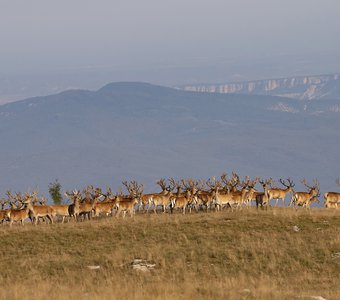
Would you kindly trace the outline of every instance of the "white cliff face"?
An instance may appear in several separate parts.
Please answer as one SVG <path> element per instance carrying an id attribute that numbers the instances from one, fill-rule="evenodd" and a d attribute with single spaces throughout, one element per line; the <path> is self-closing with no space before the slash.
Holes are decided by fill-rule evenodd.
<path id="1" fill-rule="evenodd" d="M 276 79 L 272 79 L 232 83 L 203 85 L 192 85 L 181 87 L 185 90 L 199 92 L 224 93 L 256 94 L 261 95 L 270 95 L 281 96 L 304 100 L 308 100 L 324 98 L 340 99 L 340 74 L 330 74 L 332 75 L 308 76 L 295 77 Z"/>

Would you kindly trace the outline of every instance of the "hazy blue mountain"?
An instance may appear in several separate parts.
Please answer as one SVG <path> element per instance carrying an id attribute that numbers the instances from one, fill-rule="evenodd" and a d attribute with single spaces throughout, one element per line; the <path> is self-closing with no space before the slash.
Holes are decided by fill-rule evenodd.
<path id="1" fill-rule="evenodd" d="M 96 91 L 73 90 L 50 96 L 33 98 L 0 106 L 0 135 L 1 145 L 0 168 L 0 197 L 8 189 L 19 191 L 36 188 L 45 194 L 49 182 L 59 179 L 64 189 L 81 188 L 90 183 L 102 187 L 109 185 L 117 189 L 123 180 L 137 179 L 144 183 L 147 191 L 158 190 L 155 181 L 161 178 L 182 177 L 206 178 L 235 170 L 243 175 L 270 177 L 293 177 L 296 181 L 304 177 L 308 179 L 318 178 L 321 182 L 323 190 L 336 189 L 335 179 L 340 176 L 340 100 L 300 101 L 280 97 L 228 94 L 194 93 L 141 83 L 111 83 Z"/>

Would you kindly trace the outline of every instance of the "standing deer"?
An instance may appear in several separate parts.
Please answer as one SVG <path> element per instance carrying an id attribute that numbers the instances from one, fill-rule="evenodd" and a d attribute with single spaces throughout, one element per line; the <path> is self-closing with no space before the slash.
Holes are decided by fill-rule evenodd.
<path id="1" fill-rule="evenodd" d="M 280 199 L 282 200 L 282 204 L 284 205 L 285 197 L 286 199 L 287 194 L 291 192 L 294 193 L 293 187 L 295 186 L 295 185 L 291 179 L 289 178 L 288 177 L 287 182 L 281 179 L 279 180 L 281 184 L 285 186 L 287 188 L 270 188 L 267 190 L 269 201 L 269 202 L 274 199 L 276 199 L 276 203 L 275 206 L 277 206 Z"/>
<path id="2" fill-rule="evenodd" d="M 46 218 L 51 222 L 49 223 L 53 223 L 54 209 L 47 205 L 35 205 L 34 206 L 33 201 L 37 202 L 37 192 L 33 192 L 33 193 L 25 195 L 25 199 L 24 203 L 25 203 L 29 211 L 29 216 L 32 221 L 36 226 L 40 217 L 44 219 Z"/>
<path id="3" fill-rule="evenodd" d="M 313 186 L 309 185 L 305 179 L 304 179 L 300 181 L 302 182 L 301 183 L 306 186 L 309 190 L 308 192 L 297 192 L 293 193 L 289 206 L 293 205 L 296 206 L 301 206 L 309 209 L 310 207 L 311 202 L 317 200 L 315 201 L 319 202 L 318 197 L 320 196 L 320 192 L 319 183 L 316 179 L 314 180 L 313 181 L 314 185 Z"/>
<path id="4" fill-rule="evenodd" d="M 336 208 L 340 207 L 340 193 L 338 192 L 326 192 L 324 195 L 324 203 L 326 208 L 328 208 L 332 207 Z M 340 186 L 340 179 L 337 179 L 336 182 L 337 185 Z"/>
<path id="5" fill-rule="evenodd" d="M 129 193 L 129 196 L 124 196 L 120 195 L 116 197 L 115 202 L 115 207 L 117 211 L 116 216 L 117 218 L 122 212 L 124 218 L 127 212 L 129 213 L 131 217 L 133 217 L 135 213 L 135 205 L 139 203 L 141 197 L 143 192 L 143 184 L 139 185 L 136 181 L 132 181 L 131 183 L 127 183 L 127 181 L 124 181 L 123 184 L 127 189 Z"/>
<path id="6" fill-rule="evenodd" d="M 149 199 L 148 207 L 147 211 L 148 213 L 151 206 L 152 204 L 154 213 L 157 213 L 157 206 L 162 206 L 163 212 L 164 213 L 166 212 L 166 208 L 170 203 L 170 197 L 174 194 L 172 194 L 170 186 L 168 188 L 166 185 L 165 179 L 161 179 L 156 183 L 162 188 L 162 192 L 161 192 L 157 194 L 153 194 Z"/>
<path id="7" fill-rule="evenodd" d="M 262 186 L 264 191 L 263 193 L 257 193 L 256 196 L 256 204 L 257 210 L 260 205 L 263 210 L 264 206 L 267 210 L 269 204 L 268 187 L 271 183 L 272 182 L 272 178 L 270 178 L 266 180 L 260 179 L 259 182 Z"/>
<path id="8" fill-rule="evenodd" d="M 79 214 L 80 210 L 79 207 L 79 203 L 81 198 L 80 191 L 76 190 L 75 189 L 72 193 L 66 192 L 65 191 L 65 196 L 69 198 L 70 198 L 73 203 L 68 206 L 68 209 L 69 217 L 74 219 L 74 221 L 77 221 Z"/>

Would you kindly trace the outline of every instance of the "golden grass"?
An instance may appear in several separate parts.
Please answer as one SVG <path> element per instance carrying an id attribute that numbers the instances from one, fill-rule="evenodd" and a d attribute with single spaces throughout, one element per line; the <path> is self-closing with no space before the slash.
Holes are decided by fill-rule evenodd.
<path id="1" fill-rule="evenodd" d="M 0 228 L 0 251 L 1 255 L 0 266 L 0 299 L 117 299 L 308 299 L 308 296 L 321 296 L 327 299 L 340 299 L 339 273 L 340 267 L 340 258 L 336 258 L 335 253 L 340 252 L 340 214 L 337 210 L 314 209 L 310 211 L 281 208 L 274 208 L 266 211 L 252 209 L 233 212 L 226 210 L 219 213 L 194 213 L 190 215 L 137 214 L 134 218 L 108 218 L 76 223 L 46 225 L 4 226 Z M 156 264 L 156 268 L 148 273 L 131 269 L 131 262 L 136 258 L 144 259 Z M 90 265 L 101 266 L 96 270 L 87 269 Z M 292 226 L 298 226 L 299 231 L 295 232 Z"/>

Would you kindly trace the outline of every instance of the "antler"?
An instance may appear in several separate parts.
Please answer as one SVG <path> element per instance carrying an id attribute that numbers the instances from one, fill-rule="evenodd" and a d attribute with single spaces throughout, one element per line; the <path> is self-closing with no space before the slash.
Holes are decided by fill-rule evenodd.
<path id="1" fill-rule="evenodd" d="M 130 185 L 127 181 L 123 181 L 122 183 L 127 189 L 130 195 L 133 193 L 133 192 L 131 184 Z"/>
<path id="2" fill-rule="evenodd" d="M 198 180 L 197 183 L 197 187 L 199 191 L 202 191 L 206 189 L 206 182 L 205 182 L 202 180 Z"/>
<path id="3" fill-rule="evenodd" d="M 173 178 L 171 178 L 169 179 L 170 185 L 170 189 L 173 190 L 174 190 L 176 187 L 178 192 L 181 188 L 181 184 Z"/>
<path id="4" fill-rule="evenodd" d="M 289 178 L 287 179 L 288 183 L 287 185 L 286 182 L 282 179 L 279 180 L 281 184 L 288 188 L 292 187 L 296 186 L 295 185 L 291 179 L 292 178 Z"/>
<path id="5" fill-rule="evenodd" d="M 266 180 L 260 179 L 259 177 L 259 183 L 264 187 L 268 186 L 269 185 L 270 185 L 273 180 L 274 179 L 270 178 Z"/>
<path id="6" fill-rule="evenodd" d="M 163 178 L 161 179 L 160 180 L 156 182 L 162 189 L 164 191 L 166 188 L 166 180 Z"/>
<path id="7" fill-rule="evenodd" d="M 131 197 L 140 197 L 142 195 L 144 187 L 142 183 L 140 186 L 137 182 L 138 181 L 131 181 L 131 183 L 126 182 L 128 181 L 122 181 L 123 184 L 127 189 Z"/>
<path id="8" fill-rule="evenodd" d="M 306 180 L 307 179 L 303 179 L 302 178 L 301 183 L 307 187 L 307 188 L 312 189 L 314 188 L 309 185 L 308 184 Z"/>
<path id="9" fill-rule="evenodd" d="M 230 178 L 229 180 L 228 175 L 227 173 L 223 173 L 220 178 L 221 178 L 222 183 L 227 187 L 228 187 L 229 183 Z"/>

